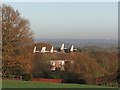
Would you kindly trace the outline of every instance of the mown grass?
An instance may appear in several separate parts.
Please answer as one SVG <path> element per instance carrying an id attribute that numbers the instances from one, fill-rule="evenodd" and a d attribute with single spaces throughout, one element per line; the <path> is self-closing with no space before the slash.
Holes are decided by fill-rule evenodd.
<path id="1" fill-rule="evenodd" d="M 112 88 L 110 87 L 101 86 L 93 85 L 77 84 L 72 84 L 58 83 L 49 83 L 37 82 L 27 81 L 13 80 L 2 80 L 2 88 Z M 116 87 L 111 87 L 114 88 Z"/>

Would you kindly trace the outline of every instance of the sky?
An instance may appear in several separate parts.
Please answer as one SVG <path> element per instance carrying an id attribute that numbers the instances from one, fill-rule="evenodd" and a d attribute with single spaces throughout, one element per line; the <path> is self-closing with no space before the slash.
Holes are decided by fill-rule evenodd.
<path id="1" fill-rule="evenodd" d="M 20 12 L 21 16 L 29 20 L 31 25 L 31 30 L 33 31 L 34 35 L 35 38 L 39 38 L 56 39 L 99 39 L 118 39 L 118 3 L 116 2 L 7 2 L 4 4 L 10 5 L 16 10 L 17 10 Z"/>

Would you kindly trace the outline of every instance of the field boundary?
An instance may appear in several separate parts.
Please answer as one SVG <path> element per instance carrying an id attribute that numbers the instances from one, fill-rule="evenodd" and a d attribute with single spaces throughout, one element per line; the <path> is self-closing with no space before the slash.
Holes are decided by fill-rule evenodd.
<path id="1" fill-rule="evenodd" d="M 63 81 L 63 79 L 57 79 L 45 78 L 32 78 L 32 81 L 35 82 L 47 82 L 58 83 L 62 83 Z"/>

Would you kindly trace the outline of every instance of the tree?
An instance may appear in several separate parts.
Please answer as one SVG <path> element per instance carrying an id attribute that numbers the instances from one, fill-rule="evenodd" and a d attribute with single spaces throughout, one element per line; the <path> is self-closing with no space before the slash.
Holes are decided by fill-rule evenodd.
<path id="1" fill-rule="evenodd" d="M 34 56 L 32 61 L 33 65 L 33 76 L 36 77 L 46 77 L 48 72 L 49 72 L 51 67 L 49 61 L 49 60 L 53 58 L 53 54 L 47 53 L 43 54 L 45 53 L 39 53 L 41 52 L 37 53 L 34 53 Z M 42 47 L 46 47 L 49 52 L 52 46 L 51 44 L 43 42 L 39 42 L 41 43 L 36 43 L 33 45 L 37 47 L 37 51 L 38 49 L 40 51 Z"/>
<path id="2" fill-rule="evenodd" d="M 2 9 L 0 5 L 0 50 L 1 52 L 2 44 Z"/>
<path id="3" fill-rule="evenodd" d="M 70 68 L 70 65 L 68 71 L 69 69 L 69 71 L 78 75 L 80 76 L 78 77 L 82 79 L 91 78 L 100 77 L 108 74 L 108 72 L 106 72 L 106 70 L 99 65 L 96 61 L 94 57 L 93 59 L 88 53 L 84 53 L 74 52 L 75 53 L 70 53 L 70 56 L 71 58 L 74 62 Z"/>
<path id="4" fill-rule="evenodd" d="M 30 30 L 30 24 L 28 20 L 24 18 L 21 17 L 19 12 L 17 11 L 19 10 L 15 10 L 10 6 L 2 5 L 2 53 L 3 71 L 2 73 L 5 74 L 18 74 L 24 72 L 30 72 L 31 70 L 32 62 L 31 64 L 32 54 L 32 49 L 31 47 L 33 43 L 33 34 Z"/>

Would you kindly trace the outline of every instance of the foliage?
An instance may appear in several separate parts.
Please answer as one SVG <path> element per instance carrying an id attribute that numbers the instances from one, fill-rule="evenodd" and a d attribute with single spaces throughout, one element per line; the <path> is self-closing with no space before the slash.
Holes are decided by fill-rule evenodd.
<path id="1" fill-rule="evenodd" d="M 33 58 L 35 59 L 32 60 L 33 64 L 33 73 L 38 72 L 38 71 L 41 72 L 49 72 L 51 66 L 50 65 L 48 62 L 48 58 L 46 56 L 48 55 L 42 54 L 35 54 Z"/>
<path id="2" fill-rule="evenodd" d="M 49 72 L 48 74 L 48 78 L 54 78 L 52 79 L 56 78 L 55 79 L 61 78 L 61 74 L 60 76 L 61 73 L 57 71 L 53 71 L 55 72 Z"/>
<path id="3" fill-rule="evenodd" d="M 33 43 L 33 38 L 32 40 L 33 36 L 31 35 L 33 35 L 31 31 L 30 30 L 30 25 L 28 20 L 24 18 L 21 17 L 19 12 L 16 9 L 16 11 L 10 6 L 2 5 L 2 40 L 3 38 L 2 43 L 2 53 L 3 55 L 2 60 L 3 66 L 2 64 L 3 72 L 2 70 L 3 75 L 11 74 L 16 75 L 14 74 L 19 74 L 25 72 L 31 72 L 32 68 L 31 66 L 32 66 L 31 60 L 32 58 L 32 54 L 31 50 L 32 50 L 31 46 Z"/>
<path id="4" fill-rule="evenodd" d="M 23 75 L 22 73 L 22 78 L 23 80 L 28 81 L 32 80 L 32 75 L 29 73 L 24 73 Z"/>
<path id="5" fill-rule="evenodd" d="M 111 74 L 116 72 L 117 68 L 117 66 L 115 66 L 117 63 L 117 54 L 113 53 L 110 54 L 110 53 L 105 54 L 101 53 L 96 53 L 95 56 L 92 56 L 91 53 L 81 53 L 75 52 L 77 53 L 71 53 L 69 57 L 71 57 L 71 59 L 75 62 L 70 66 L 69 66 L 68 70 L 72 72 L 80 75 L 80 78 L 87 78 L 87 77 L 91 78 L 100 77 Z M 97 61 L 99 60 L 97 59 L 102 59 L 99 61 L 101 61 L 105 60 L 103 64 L 106 66 L 101 66 L 101 63 Z M 97 57 L 98 55 L 99 57 L 99 58 Z M 104 55 L 103 57 L 101 56 Z M 110 69 L 107 69 L 108 68 Z"/>
<path id="6" fill-rule="evenodd" d="M 43 72 L 45 71 L 48 75 L 50 68 L 49 63 L 47 63 L 47 61 L 52 60 L 72 60 L 73 62 L 74 63 L 66 62 L 65 67 L 65 73 L 61 73 L 59 70 L 58 75 L 59 73 L 61 78 L 65 78 L 66 77 L 75 79 L 75 78 L 79 79 L 94 78 L 101 77 L 115 73 L 116 73 L 117 69 L 117 62 L 118 64 L 117 53 L 115 52 L 110 53 L 112 52 L 98 51 L 93 52 L 93 51 L 91 52 L 77 52 L 61 53 L 57 53 L 49 54 L 51 53 L 41 54 L 39 53 L 34 55 L 34 61 L 33 59 L 34 65 L 36 68 L 37 69 L 33 71 L 35 72 L 39 71 Z M 57 75 L 58 74 L 54 74 L 53 77 L 55 78 Z M 48 76 L 49 78 L 49 75 Z"/>

